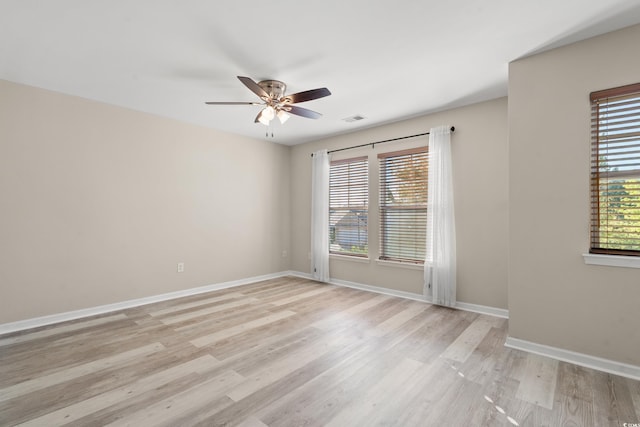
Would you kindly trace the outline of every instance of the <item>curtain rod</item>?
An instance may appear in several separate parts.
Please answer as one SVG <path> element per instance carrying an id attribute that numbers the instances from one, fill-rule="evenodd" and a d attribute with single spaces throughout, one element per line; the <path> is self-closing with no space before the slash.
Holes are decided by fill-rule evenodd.
<path id="1" fill-rule="evenodd" d="M 428 135 L 431 133 L 429 131 L 424 133 L 416 134 L 407 136 L 390 139 L 358 145 L 334 150 L 328 151 L 328 155 L 330 153 L 336 152 L 353 149 L 367 146 L 371 145 L 373 149 L 376 144 L 396 141 L 410 138 Z M 450 131 L 453 132 L 455 131 L 455 127 L 451 125 Z M 310 155 L 313 156 L 313 154 Z"/>

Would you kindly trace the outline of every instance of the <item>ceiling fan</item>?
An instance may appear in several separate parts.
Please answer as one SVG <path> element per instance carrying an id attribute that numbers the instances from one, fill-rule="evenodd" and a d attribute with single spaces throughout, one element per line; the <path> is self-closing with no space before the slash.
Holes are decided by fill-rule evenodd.
<path id="1" fill-rule="evenodd" d="M 248 77 L 236 76 L 242 83 L 260 98 L 262 102 L 204 102 L 208 105 L 263 105 L 264 107 L 258 114 L 255 119 L 255 123 L 259 122 L 268 126 L 276 116 L 282 124 L 288 120 L 291 114 L 313 119 L 317 119 L 322 116 L 320 113 L 291 104 L 300 103 L 332 95 L 328 88 L 321 88 L 309 90 L 288 95 L 285 96 L 286 84 L 277 80 L 265 80 L 257 82 Z"/>

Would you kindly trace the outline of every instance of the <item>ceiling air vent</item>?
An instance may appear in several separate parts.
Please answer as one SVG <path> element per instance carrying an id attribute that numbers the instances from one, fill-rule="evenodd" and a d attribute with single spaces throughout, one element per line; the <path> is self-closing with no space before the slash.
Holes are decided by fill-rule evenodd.
<path id="1" fill-rule="evenodd" d="M 359 121 L 365 119 L 365 117 L 361 115 L 354 115 L 343 119 L 342 120 L 348 123 Z"/>

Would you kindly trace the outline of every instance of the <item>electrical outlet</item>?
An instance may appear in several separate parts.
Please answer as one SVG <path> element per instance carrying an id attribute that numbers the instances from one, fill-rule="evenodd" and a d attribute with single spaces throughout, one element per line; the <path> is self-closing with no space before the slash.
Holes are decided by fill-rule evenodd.
<path id="1" fill-rule="evenodd" d="M 282 253 L 282 257 L 285 258 L 286 258 L 288 254 L 287 255 L 287 250 L 283 250 Z"/>
<path id="2" fill-rule="evenodd" d="M 179 262 L 177 265 L 177 272 L 180 273 L 184 272 L 184 268 L 185 268 L 184 262 Z"/>

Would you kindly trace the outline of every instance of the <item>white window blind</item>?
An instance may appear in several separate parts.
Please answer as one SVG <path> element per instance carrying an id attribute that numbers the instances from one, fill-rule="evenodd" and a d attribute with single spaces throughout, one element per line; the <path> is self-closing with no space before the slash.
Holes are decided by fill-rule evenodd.
<path id="1" fill-rule="evenodd" d="M 379 197 L 380 221 L 380 259 L 404 262 L 423 263 L 425 258 L 426 237 L 427 201 L 428 156 L 427 147 L 379 154 L 380 172 L 380 193 Z"/>
<path id="2" fill-rule="evenodd" d="M 640 83 L 591 93 L 592 118 L 591 135 L 592 144 L 591 157 L 591 253 L 602 254 L 640 256 Z"/>
<path id="3" fill-rule="evenodd" d="M 368 253 L 368 161 L 367 157 L 350 158 L 331 162 L 330 173 L 329 228 L 330 248 L 330 253 L 366 257 Z"/>

